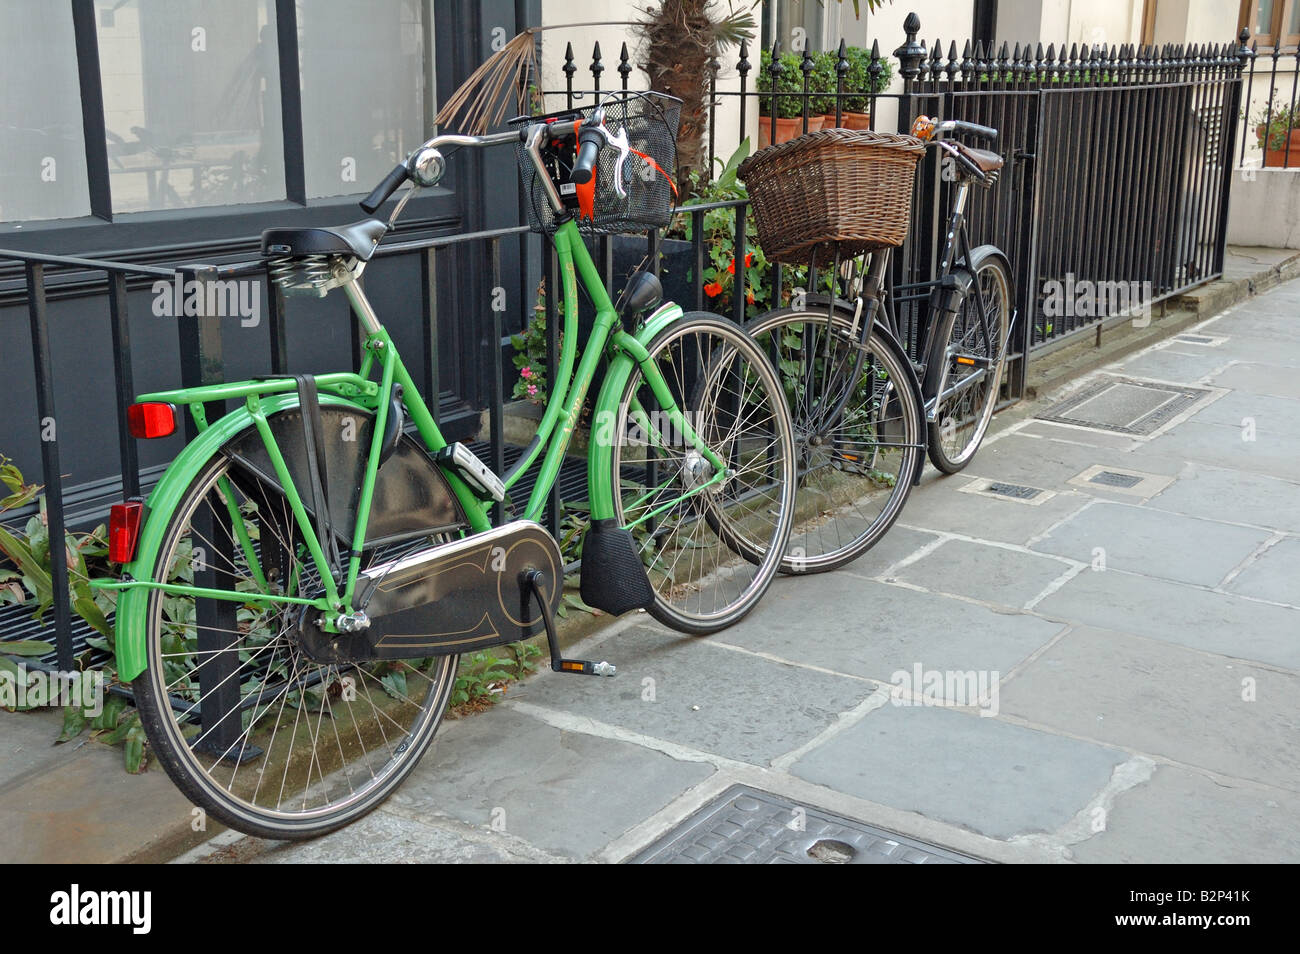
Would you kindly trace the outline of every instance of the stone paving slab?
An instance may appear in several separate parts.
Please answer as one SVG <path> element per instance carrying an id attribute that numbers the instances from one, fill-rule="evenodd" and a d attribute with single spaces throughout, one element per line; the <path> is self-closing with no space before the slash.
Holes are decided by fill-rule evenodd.
<path id="1" fill-rule="evenodd" d="M 1300 752 L 1294 742 L 1300 735 L 1300 676 L 1122 633 L 1081 627 L 1067 633 L 1002 687 L 1000 711 L 1073 734 L 1300 792 Z"/>
<path id="2" fill-rule="evenodd" d="M 996 838 L 1053 831 L 1069 822 L 1109 781 L 1114 768 L 1126 759 L 1122 751 L 981 717 L 935 707 L 896 707 L 888 704 L 800 759 L 791 769 L 795 776 L 867 799 L 959 825 Z"/>
<path id="3" fill-rule="evenodd" d="M 440 822 L 432 816 L 416 816 L 394 813 L 385 806 L 359 820 L 337 834 L 305 842 L 276 842 L 248 837 L 197 859 L 198 863 L 291 864 L 524 864 L 550 863 L 565 860 L 550 856 L 525 843 L 513 841 L 506 837 L 490 837 L 451 822 Z"/>
<path id="4" fill-rule="evenodd" d="M 711 765 L 680 761 L 641 746 L 559 729 L 501 706 L 456 723 L 448 733 L 437 738 L 435 746 L 389 802 L 395 811 L 417 816 L 449 815 L 470 826 L 507 833 L 555 854 L 584 859 L 712 773 Z M 588 690 L 620 679 L 547 675 L 542 681 L 581 683 Z"/>
<path id="5" fill-rule="evenodd" d="M 1174 483 L 1146 503 L 1147 507 L 1211 519 L 1230 520 L 1292 532 L 1300 531 L 1300 484 L 1291 481 L 1196 463 L 1186 465 Z"/>
<path id="6" fill-rule="evenodd" d="M 894 575 L 899 579 L 936 591 L 958 595 L 1019 609 L 1043 592 L 1045 588 L 1071 569 L 1070 565 L 1052 558 L 959 540 L 949 540 L 919 560 L 904 567 Z"/>
<path id="7" fill-rule="evenodd" d="M 1201 864 L 1300 863 L 1300 830 L 1294 822 L 1300 815 L 1300 796 L 1213 777 L 1162 763 L 1148 782 L 1119 796 L 1105 818 L 1105 830 L 1069 849 L 1076 860 L 1085 863 L 1158 864 L 1195 862 Z"/>
<path id="8" fill-rule="evenodd" d="M 563 676 L 533 680 L 513 692 L 511 696 L 544 707 L 568 711 L 655 738 L 672 739 L 696 749 L 753 764 L 765 764 L 815 737 L 842 713 L 853 708 L 875 689 L 868 682 L 773 662 L 709 644 L 708 640 L 666 633 L 640 624 L 599 640 L 584 653 L 591 659 L 608 659 L 619 668 L 614 678 Z M 780 629 L 786 645 L 815 642 L 821 629 L 810 631 L 806 601 L 801 603 L 803 617 L 798 625 Z M 738 633 L 763 626 L 752 616 L 723 634 L 731 642 Z M 800 580 L 789 580 L 790 587 L 797 590 Z"/>
<path id="9" fill-rule="evenodd" d="M 1295 374 L 1295 369 L 1266 363 L 1237 363 L 1211 378 L 1210 383 L 1218 387 L 1224 387 L 1247 393 L 1294 399 L 1300 399 L 1300 375 Z"/>
<path id="10" fill-rule="evenodd" d="M 1162 639 L 1172 643 L 1244 660 L 1254 660 L 1295 670 L 1300 668 L 1300 610 L 1268 604 L 1176 583 L 1112 570 L 1103 572 L 1084 571 L 1036 606 L 1037 612 L 1089 625 Z"/>
<path id="11" fill-rule="evenodd" d="M 968 469 L 971 475 L 1056 490 L 1072 489 L 1068 481 L 1093 465 L 1111 465 L 1123 468 L 1139 466 L 1131 461 L 1133 455 L 1116 449 L 1070 444 L 1060 441 L 1012 434 L 981 450 Z M 1183 462 L 1172 458 L 1148 460 L 1140 469 L 1165 476 L 1175 476 Z"/>
<path id="12" fill-rule="evenodd" d="M 1171 345 L 1166 347 L 1154 349 L 1128 360 L 1123 363 L 1124 374 L 1139 378 L 1186 383 L 1198 381 L 1220 368 L 1231 360 L 1214 348 L 1202 348 L 1192 352 L 1193 345 L 1181 346 Z"/>
<path id="13" fill-rule="evenodd" d="M 793 581 L 771 590 L 749 621 L 714 637 L 722 642 L 843 673 L 889 682 L 896 670 L 910 671 L 917 662 L 934 669 L 1009 671 L 1062 630 L 1061 624 L 1020 613 L 1000 612 L 981 606 L 904 587 L 853 578 L 841 571 Z M 809 606 L 819 607 L 815 617 L 809 614 Z"/>
<path id="14" fill-rule="evenodd" d="M 1066 557 L 1093 566 L 1099 547 L 1103 552 L 1106 568 L 1125 570 L 1175 581 L 1214 586 L 1269 538 L 1270 532 L 1225 524 L 1142 507 L 1106 501 L 1096 503 L 1052 530 L 1048 536 L 1032 545 L 1031 549 Z"/>
<path id="15" fill-rule="evenodd" d="M 1269 395 L 1235 391 L 1224 396 L 1193 416 L 1190 420 L 1205 424 L 1217 424 L 1235 428 L 1244 434 L 1248 422 L 1253 422 L 1255 440 L 1271 440 L 1274 436 L 1294 439 L 1300 436 L 1300 401 Z"/>
<path id="16" fill-rule="evenodd" d="M 1229 591 L 1237 594 L 1286 603 L 1295 606 L 1300 604 L 1300 539 L 1292 537 L 1280 540 L 1264 552 L 1226 586 Z"/>
<path id="17" fill-rule="evenodd" d="M 1214 425 L 1189 420 L 1170 431 L 1156 437 L 1130 452 L 1131 466 L 1161 473 L 1175 472 L 1184 462 L 1191 461 L 1289 479 L 1297 477 L 1296 463 L 1300 458 L 1300 438 L 1274 436 L 1267 440 L 1243 441 L 1241 425 Z"/>
<path id="18" fill-rule="evenodd" d="M 1089 498 L 1072 490 L 1058 493 L 1034 507 L 1012 500 L 958 492 L 960 487 L 969 485 L 975 478 L 962 474 L 915 488 L 900 519 L 905 526 L 926 528 L 988 540 L 1023 545 L 1086 504 Z"/>

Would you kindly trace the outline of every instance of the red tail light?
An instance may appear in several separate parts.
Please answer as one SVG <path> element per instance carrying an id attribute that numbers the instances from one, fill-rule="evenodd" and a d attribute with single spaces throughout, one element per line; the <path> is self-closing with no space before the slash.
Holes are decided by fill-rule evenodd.
<path id="1" fill-rule="evenodd" d="M 109 558 L 112 562 L 124 564 L 134 560 L 143 518 L 143 502 L 139 500 L 130 500 L 111 507 L 109 527 Z"/>
<path id="2" fill-rule="evenodd" d="M 145 402 L 131 405 L 128 409 L 128 424 L 131 434 L 137 438 L 157 438 L 169 436 L 176 431 L 176 409 L 172 404 L 156 402 Z"/>

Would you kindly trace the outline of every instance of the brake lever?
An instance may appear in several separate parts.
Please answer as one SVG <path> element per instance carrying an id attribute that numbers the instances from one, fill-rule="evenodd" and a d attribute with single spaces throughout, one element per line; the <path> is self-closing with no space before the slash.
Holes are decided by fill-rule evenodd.
<path id="1" fill-rule="evenodd" d="M 612 146 L 618 150 L 619 155 L 614 165 L 614 190 L 621 199 L 626 199 L 628 194 L 624 184 L 624 170 L 626 161 L 630 152 L 630 145 L 627 134 L 626 128 L 620 130 L 618 134 L 611 133 L 602 120 L 599 125 L 592 127 L 601 134 L 607 146 Z"/>

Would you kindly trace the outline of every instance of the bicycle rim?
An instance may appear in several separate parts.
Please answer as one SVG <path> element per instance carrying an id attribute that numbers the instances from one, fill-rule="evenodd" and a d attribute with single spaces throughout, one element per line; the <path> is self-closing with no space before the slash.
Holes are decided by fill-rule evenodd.
<path id="1" fill-rule="evenodd" d="M 787 410 L 774 371 L 749 338 L 735 325 L 719 317 L 687 317 L 657 335 L 648 351 L 695 431 L 726 466 L 727 477 L 708 486 L 716 470 L 667 419 L 638 368 L 627 384 L 612 437 L 616 517 L 632 531 L 656 597 L 648 611 L 667 626 L 701 636 L 733 624 L 755 606 L 777 572 L 793 518 L 794 490 L 793 439 Z"/>
<path id="2" fill-rule="evenodd" d="M 979 381 L 937 404 L 935 420 L 929 426 L 929 455 L 935 466 L 946 473 L 954 473 L 965 467 L 974 456 L 986 431 L 997 401 L 1005 358 L 1006 341 L 1009 333 L 1011 281 L 1000 258 L 988 258 L 976 265 L 975 278 L 984 297 L 988 336 L 983 333 L 979 319 L 977 301 L 973 291 L 964 300 L 961 310 L 951 317 L 937 343 L 933 360 L 941 368 L 956 353 L 990 359 L 988 369 Z M 977 372 L 964 370 L 950 368 L 942 386 L 944 390 L 957 386 Z"/>
<path id="3" fill-rule="evenodd" d="M 305 838 L 335 829 L 376 808 L 414 767 L 437 731 L 454 680 L 456 657 L 361 664 L 325 664 L 308 657 L 295 634 L 303 607 L 167 595 L 156 589 L 147 604 L 148 669 L 134 682 L 145 730 L 166 771 L 191 800 L 233 828 L 268 838 Z M 220 456 L 197 477 L 181 501 L 164 536 L 155 572 L 172 582 L 189 581 L 215 589 L 315 596 L 320 584 L 283 494 Z M 247 559 L 227 503 L 230 498 L 258 557 Z M 375 554 L 380 559 L 430 542 L 424 539 Z"/>
<path id="4" fill-rule="evenodd" d="M 797 515 L 782 569 L 793 573 L 823 572 L 859 557 L 885 534 L 900 513 L 910 491 L 922 446 L 922 414 L 900 353 L 873 332 L 864 343 L 852 332 L 852 312 L 837 306 L 833 312 L 814 306 L 812 310 L 782 309 L 757 317 L 746 328 L 778 370 L 794 421 L 798 469 Z"/>

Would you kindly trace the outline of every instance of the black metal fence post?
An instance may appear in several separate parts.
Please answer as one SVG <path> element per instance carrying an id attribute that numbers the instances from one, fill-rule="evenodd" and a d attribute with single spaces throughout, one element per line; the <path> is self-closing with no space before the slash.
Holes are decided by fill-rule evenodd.
<path id="1" fill-rule="evenodd" d="M 58 434 L 59 424 L 56 411 L 54 382 L 50 354 L 47 299 L 45 284 L 45 265 L 27 261 L 25 268 L 38 415 L 49 546 L 51 555 L 50 568 L 58 665 L 64 672 L 73 670 L 71 615 L 67 561 L 63 557 L 65 526 Z"/>

